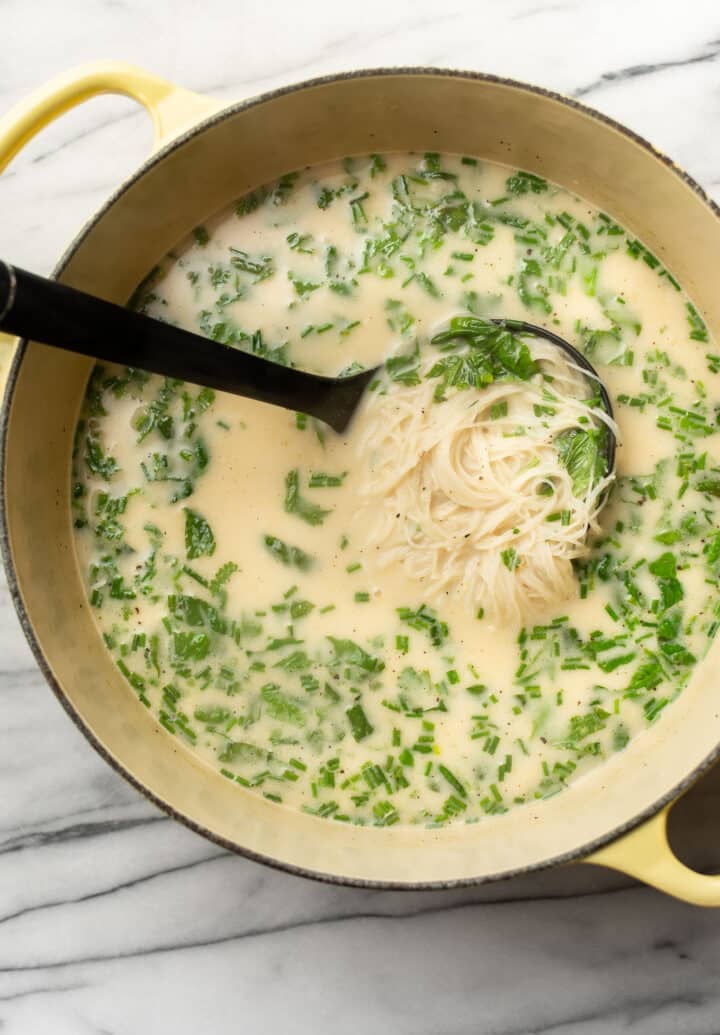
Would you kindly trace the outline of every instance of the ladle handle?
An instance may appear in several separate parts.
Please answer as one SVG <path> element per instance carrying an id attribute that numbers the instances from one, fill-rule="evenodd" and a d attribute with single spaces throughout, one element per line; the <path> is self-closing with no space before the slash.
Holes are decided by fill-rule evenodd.
<path id="1" fill-rule="evenodd" d="M 11 265 L 0 260 L 0 330 L 41 343 L 106 361 L 150 370 L 155 373 L 191 380 L 194 373 L 203 384 L 202 367 L 208 367 L 207 354 L 230 353 L 230 349 L 151 318 Z M 204 346 L 205 362 L 197 354 L 197 340 Z"/>
<path id="2" fill-rule="evenodd" d="M 345 427 L 355 399 L 359 398 L 369 373 L 339 381 L 284 366 L 192 333 L 10 265 L 0 260 L 0 330 L 72 352 L 237 394 L 260 401 L 311 414 L 341 430 Z"/>

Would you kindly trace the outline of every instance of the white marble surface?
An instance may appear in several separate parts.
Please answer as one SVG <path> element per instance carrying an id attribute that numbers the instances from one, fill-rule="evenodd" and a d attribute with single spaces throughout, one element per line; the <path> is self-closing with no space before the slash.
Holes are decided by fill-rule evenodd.
<path id="1" fill-rule="evenodd" d="M 692 909 L 605 871 L 580 866 L 481 889 L 423 894 L 364 892 L 305 882 L 230 856 L 165 818 L 105 766 L 66 718 L 36 670 L 4 590 L 0 596 L 0 1031 L 5 1035 L 120 1035 L 217 1032 L 410 1035 L 531 1032 L 595 1035 L 631 1030 L 639 1035 L 712 1035 L 720 1030 L 720 913 Z M 2 0 L 3 60 L 0 69 L 0 109 L 5 109 L 48 77 L 76 63 L 103 56 L 133 61 L 194 89 L 231 99 L 334 70 L 396 64 L 426 64 L 484 70 L 533 81 L 574 95 L 623 121 L 671 154 L 720 200 L 720 8 L 715 0 L 464 0 L 363 0 L 362 4 L 268 0 L 34 0 Z M 151 140 L 148 119 L 128 101 L 102 98 L 69 115 L 30 145 L 0 179 L 0 254 L 38 271 L 47 271 L 82 222 L 141 159 Z M 675 840 L 686 858 L 706 868 L 720 865 L 720 770 L 706 778 L 674 813 Z"/>

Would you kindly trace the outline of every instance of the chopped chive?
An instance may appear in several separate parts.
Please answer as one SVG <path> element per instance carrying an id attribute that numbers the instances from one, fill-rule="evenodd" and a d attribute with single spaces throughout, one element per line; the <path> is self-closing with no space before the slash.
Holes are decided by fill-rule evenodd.
<path id="1" fill-rule="evenodd" d="M 346 715 L 350 723 L 352 736 L 358 742 L 364 739 L 372 733 L 374 728 L 368 720 L 364 710 L 360 704 L 356 704 L 346 711 Z"/>

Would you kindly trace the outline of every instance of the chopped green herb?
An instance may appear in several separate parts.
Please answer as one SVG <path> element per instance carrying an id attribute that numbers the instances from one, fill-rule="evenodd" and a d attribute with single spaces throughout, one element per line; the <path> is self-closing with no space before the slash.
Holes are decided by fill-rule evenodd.
<path id="1" fill-rule="evenodd" d="M 374 728 L 369 721 L 364 710 L 360 704 L 355 704 L 345 712 L 349 721 L 353 738 L 359 743 L 373 732 Z"/>
<path id="2" fill-rule="evenodd" d="M 309 570 L 313 564 L 313 558 L 298 547 L 287 544 L 273 535 L 265 535 L 263 538 L 264 545 L 274 557 L 282 563 L 289 566 L 293 566 L 303 571 Z"/>
<path id="3" fill-rule="evenodd" d="M 195 511 L 185 507 L 185 546 L 187 559 L 194 559 L 201 556 L 210 556 L 215 552 L 216 544 L 214 535 L 208 521 Z"/>
<path id="4" fill-rule="evenodd" d="M 443 645 L 447 640 L 449 633 L 447 624 L 441 621 L 434 610 L 424 604 L 415 610 L 407 607 L 398 608 L 397 613 L 401 620 L 413 628 L 426 634 L 429 638 L 432 645 L 438 647 Z"/>
<path id="5" fill-rule="evenodd" d="M 288 472 L 285 481 L 285 491 L 284 508 L 287 513 L 295 515 L 307 523 L 314 526 L 322 524 L 325 518 L 330 514 L 331 510 L 324 509 L 304 498 L 300 493 L 299 487 L 300 479 L 298 468 Z"/>

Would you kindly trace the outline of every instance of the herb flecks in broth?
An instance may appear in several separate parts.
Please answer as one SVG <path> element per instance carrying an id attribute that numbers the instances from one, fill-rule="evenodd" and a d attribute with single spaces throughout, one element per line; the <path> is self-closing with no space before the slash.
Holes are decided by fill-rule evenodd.
<path id="1" fill-rule="evenodd" d="M 353 446 L 308 418 L 132 370 L 95 368 L 77 429 L 71 498 L 79 561 L 98 628 L 129 688 L 171 734 L 235 783 L 278 803 L 336 821 L 381 826 L 473 822 L 553 795 L 627 746 L 648 726 L 660 720 L 701 662 L 720 622 L 717 594 L 720 571 L 719 354 L 699 313 L 657 257 L 607 215 L 534 174 L 430 152 L 424 156 L 370 156 L 283 176 L 197 228 L 140 286 L 132 303 L 141 310 L 262 356 L 329 374 L 385 363 L 384 380 L 404 391 L 423 382 L 428 349 L 435 350 L 431 405 L 442 407 L 457 393 L 533 374 L 533 356 L 485 329 L 488 316 L 542 322 L 584 349 L 611 391 L 622 435 L 615 492 L 587 556 L 574 560 L 571 599 L 521 627 L 492 623 L 492 600 L 467 609 L 450 591 L 436 599 L 398 564 L 380 569 L 359 501 L 364 468 Z M 589 424 L 558 443 L 577 493 L 596 477 L 601 434 Z M 500 559 L 503 578 L 520 578 L 522 556 L 511 530 Z M 534 413 L 539 425 L 553 421 L 552 383 Z M 549 528 L 571 521 L 567 509 L 548 506 Z M 488 412 L 499 428 L 510 416 L 505 399 Z M 461 335 L 481 336 L 469 361 Z M 551 502 L 551 484 L 537 493 Z"/>

